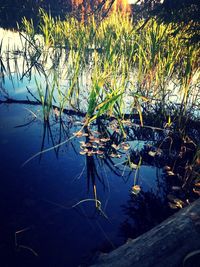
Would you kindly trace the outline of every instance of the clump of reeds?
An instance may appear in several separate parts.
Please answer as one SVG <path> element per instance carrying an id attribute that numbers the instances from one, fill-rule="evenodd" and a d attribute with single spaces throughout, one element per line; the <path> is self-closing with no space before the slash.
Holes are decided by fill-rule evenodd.
<path id="1" fill-rule="evenodd" d="M 167 117 L 171 114 L 167 108 L 171 102 L 176 103 L 179 116 L 184 116 L 188 109 L 194 105 L 198 105 L 199 94 L 197 90 L 199 82 L 199 63 L 198 59 L 199 51 L 199 47 L 184 41 L 188 37 L 184 30 L 175 35 L 177 25 L 159 23 L 152 18 L 142 28 L 143 20 L 135 23 L 129 15 L 122 15 L 119 13 L 112 14 L 99 23 L 93 16 L 89 17 L 87 22 L 79 21 L 75 18 L 68 16 L 63 22 L 59 18 L 55 18 L 41 10 L 40 12 L 41 20 L 39 24 L 38 29 L 34 29 L 32 21 L 23 20 L 22 24 L 27 36 L 36 47 L 38 47 L 36 33 L 40 33 L 44 41 L 40 43 L 40 49 L 47 52 L 54 58 L 58 50 L 67 52 L 66 60 L 68 61 L 63 72 L 66 80 L 69 80 L 69 85 L 65 93 L 59 93 L 62 108 L 69 104 L 79 110 L 80 96 L 82 95 L 80 91 L 79 82 L 83 69 L 88 69 L 87 75 L 90 86 L 87 90 L 86 94 L 88 105 L 86 109 L 88 122 L 92 121 L 103 114 L 116 116 L 120 118 L 128 110 L 130 112 L 136 110 L 139 114 L 142 126 L 143 123 L 142 118 L 144 110 L 148 113 L 148 104 L 159 104 L 161 112 Z M 127 107 L 126 100 L 129 96 L 132 100 Z M 68 63 L 72 67 L 70 72 Z M 71 56 L 73 64 L 69 61 Z"/>

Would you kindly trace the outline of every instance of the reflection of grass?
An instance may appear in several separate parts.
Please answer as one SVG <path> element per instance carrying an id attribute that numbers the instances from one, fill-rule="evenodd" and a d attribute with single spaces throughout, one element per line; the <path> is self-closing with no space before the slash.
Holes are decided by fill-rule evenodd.
<path id="1" fill-rule="evenodd" d="M 55 88 L 55 82 L 52 82 L 54 83 L 50 86 L 47 81 L 46 83 L 46 87 L 44 91 L 40 82 L 40 85 L 36 79 L 35 80 L 36 84 L 38 93 L 40 98 L 40 101 L 42 105 L 43 113 L 44 120 L 47 121 L 49 118 L 50 113 L 52 108 L 53 100 L 53 95 Z"/>
<path id="2" fill-rule="evenodd" d="M 4 82 L 5 76 L 6 68 L 5 68 L 2 57 L 2 50 L 3 40 L 2 38 L 0 45 L 0 77 Z"/>
<path id="3" fill-rule="evenodd" d="M 116 136 L 118 131 L 122 136 L 123 141 L 129 133 L 125 130 L 126 113 L 131 116 L 137 114 L 137 118 L 134 123 L 138 123 L 138 127 L 155 130 L 157 126 L 164 131 L 181 130 L 184 136 L 187 121 L 189 117 L 188 112 L 200 106 L 199 83 L 199 47 L 186 41 L 188 36 L 184 29 L 175 35 L 177 25 L 159 23 L 152 19 L 147 22 L 144 28 L 141 21 L 135 23 L 128 15 L 112 14 L 98 23 L 92 15 L 85 24 L 75 18 L 69 17 L 62 21 L 58 18 L 54 18 L 41 10 L 40 14 L 41 18 L 38 28 L 33 27 L 34 23 L 25 19 L 21 22 L 24 33 L 20 36 L 26 40 L 23 48 L 24 64 L 27 68 L 21 77 L 29 75 L 31 79 L 31 70 L 33 69 L 45 77 L 45 85 L 36 79 L 36 85 L 41 105 L 42 104 L 44 120 L 48 121 L 55 103 L 57 107 L 57 117 L 61 118 L 64 108 L 72 108 L 73 110 L 85 112 L 85 117 L 82 129 L 73 136 L 51 148 L 38 153 L 29 159 L 25 164 L 34 157 L 61 146 L 79 135 L 85 126 L 91 125 L 101 117 L 114 118 L 117 123 Z M 129 162 L 130 166 L 135 167 L 134 188 L 138 193 L 137 183 L 138 173 L 141 163 L 141 158 L 136 167 L 133 162 Z M 12 73 L 3 63 L 1 44 L 0 49 L 0 63 L 2 78 L 5 72 Z M 98 208 L 96 185 L 93 182 L 94 200 Z M 145 119 L 148 115 L 152 117 L 149 126 L 145 125 Z M 149 151 L 149 156 L 158 156 L 158 151 Z M 120 142 L 118 141 L 111 145 L 119 146 Z M 118 155 L 111 151 L 110 155 L 114 157 Z M 95 150 L 96 154 L 103 151 Z M 168 150 L 171 154 L 171 144 Z M 168 135 L 167 140 L 172 140 Z"/>
<path id="4" fill-rule="evenodd" d="M 84 155 L 86 156 L 86 164 L 78 179 L 84 175 L 87 170 L 88 192 L 90 184 L 94 195 L 91 201 L 93 201 L 97 209 L 101 208 L 100 206 L 99 182 L 105 187 L 104 180 L 104 176 L 101 172 L 102 163 L 107 166 L 118 176 L 127 179 L 133 178 L 133 184 L 131 192 L 136 196 L 141 192 L 140 181 L 140 175 L 139 171 L 142 164 L 153 166 L 157 164 L 158 168 L 167 167 L 166 172 L 173 184 L 172 189 L 181 190 L 187 194 L 189 189 L 194 194 L 199 195 L 200 190 L 199 179 L 199 159 L 200 155 L 199 150 L 190 138 L 180 135 L 178 140 L 178 131 L 173 136 L 171 132 L 167 133 L 165 129 L 145 126 L 141 128 L 138 120 L 138 126 L 131 120 L 123 120 L 124 128 L 128 142 L 124 142 L 124 137 L 116 120 L 101 120 L 98 125 L 98 128 L 92 124 L 88 127 L 84 127 L 84 122 L 71 138 L 68 138 L 76 128 L 72 128 L 72 132 L 63 138 L 59 138 L 59 142 L 54 142 L 52 137 L 52 147 L 46 149 L 42 144 L 41 152 L 39 152 L 26 161 L 23 166 L 36 157 L 54 149 L 57 156 L 59 147 L 79 137 L 82 152 L 86 147 L 87 151 Z M 138 152 L 138 148 L 133 146 L 132 141 L 138 139 L 150 140 L 153 145 L 145 146 Z M 199 128 L 197 133 L 192 137 L 199 140 Z M 181 187 L 176 186 L 177 181 L 176 176 L 179 177 L 178 183 L 182 182 Z M 51 120 L 46 122 L 46 126 L 50 127 Z M 62 123 L 62 118 L 53 122 Z M 177 203 L 170 206 L 177 208 Z M 147 128 L 150 134 L 147 139 Z M 181 198 L 174 197 L 173 201 Z M 167 124 L 171 124 L 170 118 Z M 145 118 L 144 123 L 148 123 Z M 125 167 L 128 167 L 125 173 Z M 47 135 L 51 137 L 51 133 Z M 184 206 L 185 204 L 182 200 Z"/>

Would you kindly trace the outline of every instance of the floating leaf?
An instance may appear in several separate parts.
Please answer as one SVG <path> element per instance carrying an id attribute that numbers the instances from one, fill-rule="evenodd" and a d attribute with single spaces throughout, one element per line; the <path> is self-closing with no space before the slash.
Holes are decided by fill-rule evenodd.
<path id="1" fill-rule="evenodd" d="M 138 165 L 132 162 L 130 162 L 130 165 L 129 165 L 131 169 L 137 169 L 138 167 Z"/>
<path id="2" fill-rule="evenodd" d="M 78 153 L 82 154 L 80 155 L 84 155 L 88 152 L 82 150 Z"/>
<path id="3" fill-rule="evenodd" d="M 178 208 L 183 208 L 184 204 L 184 202 L 182 200 L 178 199 L 176 199 L 176 203 L 175 203 Z"/>
<path id="4" fill-rule="evenodd" d="M 81 146 L 79 147 L 83 148 L 87 147 L 86 143 L 83 141 L 80 142 Z"/>
<path id="5" fill-rule="evenodd" d="M 172 202 L 174 202 L 171 204 L 175 204 L 177 208 L 182 208 L 184 206 L 184 202 L 180 199 L 175 197 L 174 195 L 170 194 L 166 196 L 168 197 L 167 198 Z"/>
<path id="6" fill-rule="evenodd" d="M 115 144 L 110 145 L 116 150 L 120 149 L 119 148 L 119 146 Z"/>
<path id="7" fill-rule="evenodd" d="M 124 150 L 129 150 L 130 149 L 130 145 L 127 143 L 121 143 L 121 148 Z"/>
<path id="8" fill-rule="evenodd" d="M 79 141 L 80 144 L 83 145 L 85 144 L 85 141 Z"/>
<path id="9" fill-rule="evenodd" d="M 105 154 L 104 153 L 103 151 L 99 150 L 98 151 L 97 149 L 96 154 L 101 155 Z"/>
<path id="10" fill-rule="evenodd" d="M 72 134 L 75 135 L 77 137 L 82 137 L 83 136 L 83 132 L 79 131 Z"/>
<path id="11" fill-rule="evenodd" d="M 131 190 L 131 193 L 135 195 L 139 194 L 141 190 L 141 187 L 138 185 L 134 185 Z"/>
<path id="12" fill-rule="evenodd" d="M 90 141 L 96 140 L 95 139 L 95 137 L 91 135 L 89 137 Z"/>
<path id="13" fill-rule="evenodd" d="M 99 138 L 95 138 L 91 141 L 98 144 L 100 143 L 100 139 Z"/>
<path id="14" fill-rule="evenodd" d="M 104 144 L 103 144 L 99 144 L 99 148 L 103 148 L 104 150 L 105 146 Z"/>
<path id="15" fill-rule="evenodd" d="M 109 138 L 101 138 L 100 141 L 104 143 L 105 142 L 107 142 L 111 139 Z"/>
<path id="16" fill-rule="evenodd" d="M 168 176 L 174 176 L 175 175 L 174 172 L 170 171 L 167 171 Z"/>
<path id="17" fill-rule="evenodd" d="M 85 144 L 86 147 L 92 147 L 92 144 L 88 142 L 88 143 Z"/>
<path id="18" fill-rule="evenodd" d="M 112 153 L 109 155 L 114 158 L 121 158 L 121 155 L 120 154 Z"/>
<path id="19" fill-rule="evenodd" d="M 156 153 L 155 151 L 149 151 L 148 154 L 150 156 L 155 157 Z"/>

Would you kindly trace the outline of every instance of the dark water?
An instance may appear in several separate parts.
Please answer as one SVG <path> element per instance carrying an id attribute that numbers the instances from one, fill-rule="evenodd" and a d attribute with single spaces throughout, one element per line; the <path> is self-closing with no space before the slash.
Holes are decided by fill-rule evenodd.
<path id="1" fill-rule="evenodd" d="M 108 152 L 103 158 L 96 155 L 90 156 L 80 155 L 80 141 L 88 142 L 87 137 L 77 138 L 72 134 L 80 129 L 83 118 L 70 114 L 62 114 L 62 122 L 52 113 L 49 122 L 44 122 L 41 106 L 28 104 L 28 99 L 35 101 L 34 96 L 39 98 L 35 78 L 46 88 L 44 77 L 36 71 L 31 73 L 32 62 L 19 61 L 19 66 L 16 59 L 15 71 L 0 71 L 0 100 L 5 100 L 5 95 L 20 102 L 16 103 L 0 103 L 0 262 L 0 267 L 44 267 L 67 267 L 88 266 L 100 252 L 108 252 L 126 242 L 128 238 L 135 238 L 167 218 L 173 212 L 169 209 L 167 197 L 171 187 L 170 180 L 162 170 L 167 161 L 158 160 L 143 153 L 142 162 L 137 175 L 137 183 L 141 188 L 141 192 L 137 195 L 131 194 L 131 189 L 134 184 L 135 171 L 123 164 L 129 156 L 136 159 L 135 165 L 138 161 L 138 156 L 147 144 L 158 145 L 157 139 L 166 137 L 150 129 L 143 129 L 141 132 L 133 127 L 127 127 L 127 141 L 130 146 L 130 151 L 120 151 L 122 158 L 112 158 Z M 22 15 L 29 9 L 25 6 L 19 15 L 14 9 L 9 9 L 9 16 L 0 9 L 0 25 L 7 27 L 13 27 L 14 23 L 21 20 Z M 102 138 L 109 123 L 104 121 L 90 127 L 92 131 L 99 130 Z M 106 149 L 110 151 L 111 144 L 120 142 L 120 136 L 109 130 L 111 139 Z M 97 192 L 97 199 L 101 202 L 100 210 L 95 207 L 95 200 L 94 187 Z M 22 66 L 26 66 L 24 73 L 17 72 Z M 10 60 L 15 59 L 16 54 L 11 54 Z M 1 64 L 7 66 L 8 62 L 2 60 Z M 27 92 L 27 86 L 31 90 L 32 96 Z M 32 17 L 34 13 L 29 13 L 28 19 Z M 44 153 L 39 153 L 47 149 L 51 149 Z M 30 58 L 36 56 L 30 53 Z M 25 100 L 22 104 L 19 100 Z M 29 160 L 33 155 L 37 156 Z M 74 138 L 67 142 L 70 137 Z"/>
<path id="2" fill-rule="evenodd" d="M 118 171 L 110 161 L 112 169 L 102 160 L 94 156 L 87 158 L 79 154 L 80 146 L 79 141 L 85 138 L 75 139 L 60 147 L 59 151 L 52 150 L 35 158 L 22 167 L 23 163 L 31 156 L 40 151 L 43 146 L 47 148 L 66 139 L 81 126 L 70 126 L 69 119 L 66 115 L 65 121 L 66 129 L 62 129 L 61 124 L 53 120 L 48 125 L 44 124 L 39 115 L 41 108 L 28 105 L 14 104 L 10 105 L 0 104 L 0 179 L 1 183 L 0 190 L 1 219 L 0 224 L 1 233 L 0 238 L 0 266 L 77 266 L 81 264 L 87 264 L 98 251 L 106 252 L 125 242 L 128 237 L 135 237 L 150 228 L 168 215 L 168 208 L 163 206 L 165 191 L 165 182 L 163 178 L 162 171 L 157 168 L 148 166 L 140 166 L 139 182 L 143 191 L 137 197 L 131 196 L 130 191 L 133 181 L 133 174 L 122 177 L 122 172 Z M 102 208 L 106 215 L 105 217 L 95 209 L 95 203 L 87 201 L 79 204 L 75 208 L 71 207 L 83 199 L 94 199 L 92 185 L 95 180 L 98 198 L 101 202 Z M 89 168 L 95 168 L 101 180 L 96 176 L 90 174 Z M 34 119 L 31 111 L 38 114 L 38 118 Z M 113 159 L 115 164 L 119 163 L 122 159 Z"/>
<path id="3" fill-rule="evenodd" d="M 69 267 L 88 266 L 98 253 L 110 251 L 127 241 L 128 238 L 134 238 L 156 225 L 171 214 L 166 198 L 169 186 L 162 169 L 164 164 L 154 164 L 154 160 L 143 160 L 138 172 L 137 183 L 141 188 L 141 192 L 136 196 L 131 193 L 131 189 L 134 184 L 135 171 L 124 165 L 128 155 L 138 154 L 148 144 L 155 142 L 158 134 L 149 129 L 140 133 L 137 129 L 127 128 L 127 141 L 130 146 L 130 151 L 120 151 L 122 158 L 111 158 L 112 144 L 121 142 L 120 135 L 109 129 L 109 121 L 101 121 L 91 126 L 91 132 L 98 129 L 101 137 L 105 137 L 104 133 L 109 132 L 110 140 L 106 146 L 107 151 L 102 159 L 99 155 L 88 156 L 80 154 L 80 141 L 88 141 L 88 137 L 74 137 L 73 133 L 80 130 L 83 117 L 79 117 L 72 114 L 63 114 L 60 121 L 53 112 L 48 123 L 43 121 L 42 106 L 29 104 L 28 100 L 36 101 L 33 96 L 38 97 L 35 77 L 43 84 L 45 79 L 39 74 L 25 75 L 12 71 L 5 71 L 0 78 L 0 101 L 7 97 L 20 101 L 16 103 L 7 103 L 0 102 L 0 217 L 0 267 L 27 266 Z M 97 198 L 101 204 L 100 209 L 95 208 L 95 187 Z M 32 96 L 27 90 L 27 86 L 31 90 Z M 51 149 L 44 153 L 38 153 L 47 149 Z M 32 156 L 37 154 L 37 156 L 28 161 Z M 73 137 L 69 142 L 65 141 Z M 22 103 L 20 100 L 28 101 Z"/>
<path id="4" fill-rule="evenodd" d="M 10 0 L 1 0 L 0 3 L 0 26 L 6 28 L 17 28 L 17 23 L 20 24 L 22 20 L 23 16 L 30 20 L 31 18 L 36 26 L 39 22 L 39 9 L 41 8 L 45 10 L 46 12 L 50 12 L 52 16 L 59 16 L 63 19 L 69 11 L 70 12 L 72 8 L 71 5 L 71 1 L 66 2 L 66 1 L 41 0 L 37 1 L 30 1 Z"/>

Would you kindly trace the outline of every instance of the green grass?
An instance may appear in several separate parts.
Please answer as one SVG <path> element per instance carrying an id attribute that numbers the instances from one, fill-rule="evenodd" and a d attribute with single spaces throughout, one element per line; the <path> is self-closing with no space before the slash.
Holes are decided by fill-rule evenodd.
<path id="1" fill-rule="evenodd" d="M 59 96 L 57 100 L 62 111 L 67 105 L 79 111 L 83 95 L 87 99 L 86 114 L 86 121 L 90 123 L 101 115 L 114 116 L 120 120 L 125 112 L 138 112 L 142 126 L 143 124 L 143 108 L 148 112 L 148 107 L 158 103 L 161 107 L 160 112 L 167 118 L 172 115 L 168 108 L 172 102 L 176 104 L 176 113 L 181 119 L 194 105 L 199 107 L 199 55 L 200 50 L 198 44 L 190 44 L 187 40 L 187 31 L 183 28 L 181 32 L 175 34 L 179 25 L 171 24 L 166 25 L 151 18 L 143 28 L 143 21 L 136 22 L 128 15 L 122 15 L 118 13 L 112 14 L 99 23 L 91 15 L 86 22 L 79 21 L 75 18 L 68 16 L 62 21 L 40 10 L 41 19 L 38 28 L 34 29 L 32 21 L 28 21 L 24 18 L 20 27 L 25 33 L 25 37 L 30 46 L 26 45 L 25 52 L 27 58 L 32 59 L 33 65 L 37 66 L 36 61 L 42 61 L 43 70 L 47 73 L 47 63 L 54 81 L 47 82 L 49 86 L 49 92 L 46 103 L 49 107 L 44 116 L 48 116 L 55 93 Z M 46 94 L 45 87 L 43 90 L 37 85 L 40 98 Z M 66 90 L 62 90 L 60 84 L 61 79 L 66 80 Z M 87 76 L 87 85 L 81 82 L 83 75 Z M 130 100 L 128 104 L 126 98 Z"/>

